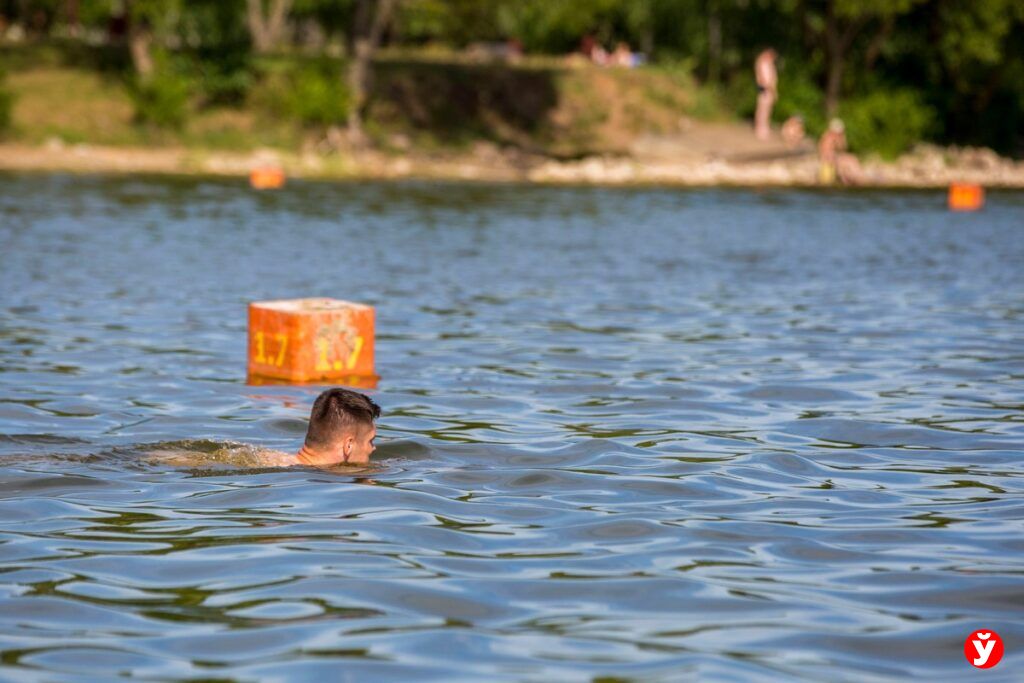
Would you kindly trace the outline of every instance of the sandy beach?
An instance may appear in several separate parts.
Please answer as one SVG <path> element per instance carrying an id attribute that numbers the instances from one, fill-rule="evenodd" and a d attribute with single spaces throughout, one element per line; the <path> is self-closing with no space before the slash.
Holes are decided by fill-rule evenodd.
<path id="1" fill-rule="evenodd" d="M 566 161 L 501 150 L 490 144 L 479 144 L 466 153 L 429 154 L 416 152 L 399 155 L 375 151 L 345 151 L 326 155 L 312 152 L 296 153 L 265 149 L 248 152 L 209 151 L 180 147 L 113 147 L 51 141 L 44 145 L 0 144 L 0 170 L 12 171 L 131 174 L 207 175 L 245 177 L 257 166 L 281 166 L 289 177 L 329 180 L 386 179 L 414 179 L 551 184 L 618 185 L 818 187 L 818 161 L 810 149 L 780 154 L 773 150 L 761 157 L 749 155 L 722 156 L 696 149 L 675 154 L 668 143 L 659 149 L 656 140 L 641 154 L 591 157 Z M 993 188 L 1024 188 L 1024 162 L 1015 162 L 982 148 L 943 148 L 923 145 L 893 162 L 864 160 L 860 187 L 941 188 L 953 182 L 970 182 Z"/>

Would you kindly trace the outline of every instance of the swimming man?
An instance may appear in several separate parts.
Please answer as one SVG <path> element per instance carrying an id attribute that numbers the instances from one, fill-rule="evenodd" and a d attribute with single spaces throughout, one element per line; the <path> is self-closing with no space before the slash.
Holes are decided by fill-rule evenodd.
<path id="1" fill-rule="evenodd" d="M 325 467 L 343 464 L 350 465 L 366 465 L 375 449 L 376 428 L 374 422 L 380 415 L 380 407 L 364 394 L 341 388 L 333 388 L 322 392 L 314 402 L 304 443 L 296 455 L 280 454 L 276 462 L 267 462 L 271 466 L 282 466 L 299 465 Z"/>
<path id="2" fill-rule="evenodd" d="M 380 407 L 365 395 L 342 388 L 332 388 L 321 393 L 314 402 L 304 443 L 297 453 L 291 454 L 242 443 L 228 442 L 210 450 L 204 442 L 197 447 L 192 441 L 166 443 L 146 450 L 147 460 L 152 463 L 182 467 L 202 467 L 216 464 L 240 467 L 286 467 L 297 466 L 330 467 L 338 465 L 367 465 L 375 447 L 376 428 L 373 421 L 380 416 Z"/>

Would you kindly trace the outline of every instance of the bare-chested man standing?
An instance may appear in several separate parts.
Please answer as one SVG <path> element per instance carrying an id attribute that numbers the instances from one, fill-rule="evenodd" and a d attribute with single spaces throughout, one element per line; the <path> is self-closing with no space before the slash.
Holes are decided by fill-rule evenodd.
<path id="1" fill-rule="evenodd" d="M 770 122 L 772 109 L 778 97 L 776 64 L 777 52 L 771 48 L 767 48 L 758 55 L 755 61 L 754 69 L 758 92 L 755 116 L 755 134 L 758 139 L 765 140 L 769 139 L 771 131 Z"/>

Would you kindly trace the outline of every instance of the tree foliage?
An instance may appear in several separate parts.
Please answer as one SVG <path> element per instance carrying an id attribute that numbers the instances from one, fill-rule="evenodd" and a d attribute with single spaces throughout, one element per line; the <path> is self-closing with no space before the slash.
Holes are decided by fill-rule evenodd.
<path id="1" fill-rule="evenodd" d="M 685 64 L 696 76 L 726 92 L 753 92 L 751 62 L 761 48 L 773 45 L 781 54 L 779 114 L 802 113 L 813 129 L 838 112 L 871 124 L 886 151 L 904 146 L 899 128 L 943 142 L 987 144 L 1005 152 L 1024 152 L 1024 3 L 1019 0 L 398 0 L 378 38 L 384 47 L 465 49 L 476 44 L 515 41 L 529 54 L 562 55 L 577 50 L 585 36 L 612 50 L 621 40 L 653 61 Z M 299 53 L 320 56 L 354 55 L 360 38 L 359 17 L 386 0 L 0 0 L 0 10 L 9 25 L 18 25 L 29 39 L 62 36 L 131 47 L 132 62 L 143 80 L 164 76 L 140 73 L 162 62 L 152 54 L 163 50 L 190 61 L 186 69 L 202 103 L 242 102 L 258 64 L 255 53 Z M 900 113 L 887 94 L 921 114 L 900 122 Z M 350 86 L 350 112 L 359 113 L 364 96 Z M 895 131 L 882 134 L 888 116 L 897 119 Z M 336 110 L 308 118 L 337 118 Z"/>

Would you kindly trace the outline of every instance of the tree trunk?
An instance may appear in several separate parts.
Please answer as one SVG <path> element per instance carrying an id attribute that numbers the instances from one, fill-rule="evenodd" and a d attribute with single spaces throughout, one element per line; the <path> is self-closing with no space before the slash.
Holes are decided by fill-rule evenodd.
<path id="1" fill-rule="evenodd" d="M 145 82 L 150 80 L 155 70 L 151 49 L 152 38 L 150 32 L 144 28 L 140 29 L 132 28 L 129 32 L 129 44 L 132 61 L 136 74 L 141 81 Z"/>
<path id="2" fill-rule="evenodd" d="M 862 31 L 869 19 L 869 15 L 865 14 L 856 17 L 848 18 L 845 26 L 841 26 L 835 11 L 835 0 L 829 0 L 826 8 L 825 35 L 827 71 L 826 76 L 826 95 L 825 102 L 826 112 L 830 117 L 836 114 L 841 93 L 842 80 L 846 59 L 855 38 Z"/>
<path id="3" fill-rule="evenodd" d="M 838 109 L 844 64 L 843 59 L 841 55 L 830 55 L 829 60 L 827 74 L 825 102 L 826 113 L 830 116 L 835 116 Z"/>
<path id="4" fill-rule="evenodd" d="M 654 23 L 654 11 L 651 0 L 645 3 L 645 17 L 640 40 L 640 50 L 650 61 L 653 57 L 655 48 Z"/>
<path id="5" fill-rule="evenodd" d="M 263 0 L 247 0 L 246 5 L 247 22 L 255 50 L 260 53 L 265 53 L 271 51 L 281 43 L 287 19 L 293 0 L 270 0 L 269 14 L 265 16 L 263 4 Z"/>
<path id="6" fill-rule="evenodd" d="M 708 7 L 708 65 L 707 78 L 709 83 L 718 83 L 720 79 L 721 69 L 722 40 L 720 7 L 718 0 L 709 0 Z"/>
<path id="7" fill-rule="evenodd" d="M 261 0 L 247 0 L 246 5 L 246 17 L 248 26 L 254 49 L 258 52 L 262 53 L 267 51 L 269 43 L 266 22 L 264 18 Z"/>
<path id="8" fill-rule="evenodd" d="M 140 15 L 133 7 L 134 3 L 129 3 L 127 7 L 128 29 L 128 40 L 131 59 L 137 78 L 144 83 L 148 82 L 152 77 L 155 71 L 155 65 L 152 53 L 152 33 L 146 19 Z"/>
<path id="9" fill-rule="evenodd" d="M 357 146 L 365 145 L 366 137 L 363 128 L 363 122 L 370 86 L 370 71 L 371 61 L 390 19 L 397 0 L 358 0 L 355 24 L 356 28 L 352 43 L 354 54 L 349 67 L 348 79 L 351 96 L 351 104 L 348 119 L 348 133 L 351 143 Z"/>
<path id="10" fill-rule="evenodd" d="M 65 7 L 65 18 L 70 35 L 74 37 L 79 37 L 81 31 L 80 18 L 80 0 L 66 0 Z"/>
<path id="11" fill-rule="evenodd" d="M 139 14 L 138 9 L 132 0 L 128 0 L 124 5 L 124 16 L 128 26 L 128 52 L 131 56 L 131 64 L 135 71 L 135 76 L 142 84 L 151 80 L 157 68 L 153 58 L 153 33 L 145 17 Z"/>
<path id="12" fill-rule="evenodd" d="M 885 45 L 889 41 L 895 25 L 895 16 L 888 16 L 882 23 L 881 27 L 870 43 L 865 53 L 864 63 L 865 69 L 869 72 L 873 70 L 876 63 L 880 56 Z"/>
<path id="13" fill-rule="evenodd" d="M 809 52 L 817 47 L 818 43 L 818 37 L 816 33 L 812 28 L 807 9 L 806 0 L 799 0 L 796 8 L 797 22 L 800 27 L 802 44 L 805 50 Z"/>
<path id="14" fill-rule="evenodd" d="M 837 18 L 835 14 L 834 2 L 830 1 L 827 5 L 825 26 L 826 68 L 825 108 L 827 116 L 834 116 L 838 107 L 843 66 L 843 58 Z"/>

